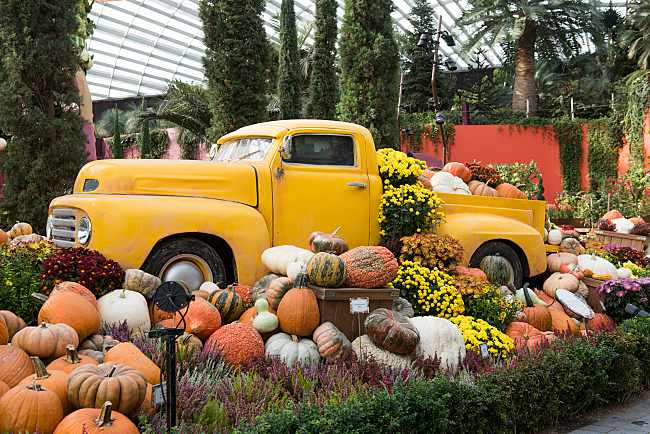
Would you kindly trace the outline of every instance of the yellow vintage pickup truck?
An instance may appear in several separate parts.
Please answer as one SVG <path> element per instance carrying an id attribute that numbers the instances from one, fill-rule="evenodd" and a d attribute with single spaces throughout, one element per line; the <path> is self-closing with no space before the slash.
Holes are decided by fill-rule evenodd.
<path id="1" fill-rule="evenodd" d="M 108 160 L 90 162 L 80 172 L 75 183 L 73 194 L 57 198 L 50 205 L 47 235 L 60 247 L 82 246 L 97 250 L 128 268 L 141 268 L 166 280 L 183 280 L 196 289 L 203 281 L 252 283 L 267 272 L 260 258 L 264 248 L 288 244 L 307 247 L 309 233 L 317 230 L 328 231 L 340 226 L 339 234 L 352 246 L 377 244 L 380 238 L 377 218 L 382 189 L 373 139 L 368 130 L 358 125 L 331 121 L 292 120 L 263 123 L 242 128 L 221 138 L 210 161 Z M 465 250 L 465 262 L 475 267 L 484 256 L 499 253 L 510 262 L 517 286 L 526 278 L 544 272 L 546 265 L 544 240 L 545 202 L 536 201 L 442 194 L 447 222 L 438 229 L 459 239 Z"/>

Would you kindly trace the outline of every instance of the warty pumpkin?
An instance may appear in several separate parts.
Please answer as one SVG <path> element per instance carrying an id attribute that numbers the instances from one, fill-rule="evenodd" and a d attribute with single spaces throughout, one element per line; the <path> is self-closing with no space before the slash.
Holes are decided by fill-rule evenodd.
<path id="1" fill-rule="evenodd" d="M 3 318 L 8 330 L 9 338 L 10 339 L 20 330 L 26 326 L 25 321 L 17 315 L 7 310 L 0 310 L 0 317 Z"/>
<path id="2" fill-rule="evenodd" d="M 553 326 L 551 313 L 547 307 L 539 304 L 535 305 L 532 300 L 528 291 L 528 283 L 526 283 L 523 288 L 524 289 L 523 293 L 526 301 L 526 306 L 523 310 L 525 321 L 541 331 L 551 331 Z"/>
<path id="3" fill-rule="evenodd" d="M 480 268 L 486 275 L 489 281 L 497 286 L 501 286 L 511 284 L 513 281 L 514 277 L 512 273 L 512 267 L 508 260 L 496 253 L 495 255 L 487 256 L 482 259 L 480 263 Z"/>
<path id="4" fill-rule="evenodd" d="M 53 433 L 56 427 L 63 418 L 63 410 L 61 401 L 54 391 L 44 389 L 38 382 L 27 385 L 20 385 L 10 390 L 0 398 L 0 432 L 19 433 L 37 433 L 49 434 Z"/>
<path id="5" fill-rule="evenodd" d="M 304 366 L 312 366 L 318 364 L 320 357 L 319 351 L 316 345 L 312 340 L 305 338 L 299 338 L 294 335 L 290 335 L 283 333 L 277 333 L 269 338 L 265 346 L 265 353 L 267 357 L 277 357 L 288 366 L 291 367 L 295 364 L 299 363 Z"/>
<path id="6" fill-rule="evenodd" d="M 131 334 L 145 333 L 149 331 L 151 326 L 147 302 L 144 296 L 138 292 L 124 289 L 119 289 L 110 292 L 102 297 L 98 300 L 98 308 L 103 324 L 109 325 L 126 323 Z"/>
<path id="7" fill-rule="evenodd" d="M 348 338 L 331 322 L 325 322 L 314 330 L 313 336 L 313 340 L 317 346 L 320 356 L 328 360 L 335 360 L 341 358 L 351 350 L 351 344 Z"/>
<path id="8" fill-rule="evenodd" d="M 34 373 L 33 366 L 30 361 L 29 355 L 21 349 L 12 345 L 0 345 L 0 380 L 12 388 L 18 384 L 24 378 Z"/>
<path id="9" fill-rule="evenodd" d="M 54 324 L 61 323 L 67 324 L 76 330 L 80 341 L 99 331 L 101 321 L 99 311 L 84 297 L 74 292 L 67 291 L 58 293 L 56 295 L 49 297 L 39 311 L 38 320 L 39 323 L 45 322 Z"/>
<path id="10" fill-rule="evenodd" d="M 185 322 L 184 324 L 180 313 L 176 313 L 174 319 L 175 323 L 182 327 L 185 323 L 185 331 L 197 336 L 199 339 L 204 340 L 210 337 L 221 325 L 221 316 L 219 310 L 213 305 L 206 300 L 201 298 L 197 298 L 190 302 L 186 313 L 184 308 L 182 311 Z"/>
<path id="11" fill-rule="evenodd" d="M 389 283 L 394 280 L 397 274 L 398 267 L 398 263 L 391 251 L 384 247 L 380 246 L 364 246 L 355 248 L 339 256 L 345 264 L 346 272 L 345 286 L 353 288 L 377 288 L 384 287 Z"/>
<path id="12" fill-rule="evenodd" d="M 246 306 L 240 296 L 233 290 L 229 288 L 221 289 L 211 294 L 208 301 L 218 309 L 222 324 L 227 324 L 237 320 L 245 310 Z"/>
<path id="13" fill-rule="evenodd" d="M 136 411 L 141 405 L 146 394 L 147 382 L 140 372 L 124 364 L 107 363 L 99 365 L 85 365 L 77 369 L 70 375 L 68 383 L 68 399 L 75 408 L 100 408 L 109 400 L 119 412 L 129 415 Z"/>
<path id="14" fill-rule="evenodd" d="M 310 236 L 308 241 L 309 241 L 310 250 L 315 253 L 323 252 L 337 254 L 335 255 L 340 255 L 349 249 L 347 242 L 337 234 L 341 227 L 337 227 L 332 233 L 318 232 L 313 232 Z"/>
<path id="15" fill-rule="evenodd" d="M 30 235 L 34 232 L 30 224 L 22 222 L 18 222 L 8 231 L 8 235 L 10 239 L 17 238 L 15 237 L 26 235 Z"/>
<path id="16" fill-rule="evenodd" d="M 112 410 L 112 403 L 106 400 L 101 409 L 87 408 L 80 409 L 70 414 L 63 419 L 55 429 L 54 434 L 78 434 L 82 432 L 85 434 L 139 434 L 140 432 L 136 425 L 131 422 L 129 418 L 118 412 Z"/>
<path id="17" fill-rule="evenodd" d="M 22 349 L 31 356 L 35 356 L 46 359 L 52 359 L 66 354 L 66 347 L 70 345 L 77 347 L 79 340 L 76 331 L 71 327 L 65 324 L 53 324 L 41 323 L 40 326 L 27 327 L 19 331 L 12 339 L 13 345 Z"/>
<path id="18" fill-rule="evenodd" d="M 466 183 L 471 182 L 472 174 L 465 164 L 458 162 L 450 162 L 445 165 L 442 170 L 462 179 Z"/>
<path id="19" fill-rule="evenodd" d="M 308 277 L 309 282 L 315 285 L 323 287 L 336 288 L 341 286 L 344 282 L 346 278 L 346 267 L 344 262 L 340 257 L 335 254 L 321 252 L 314 255 L 307 264 L 306 272 Z"/>
<path id="20" fill-rule="evenodd" d="M 66 349 L 66 355 L 58 358 L 51 362 L 46 368 L 50 370 L 57 370 L 70 373 L 79 367 L 85 365 L 97 365 L 98 361 L 91 357 L 86 355 L 79 355 L 75 346 L 70 345 Z"/>
<path id="21" fill-rule="evenodd" d="M 204 346 L 204 352 L 210 353 L 213 352 L 219 354 L 228 363 L 235 366 L 240 366 L 244 364 L 249 363 L 256 359 L 264 356 L 264 343 L 260 334 L 251 325 L 235 322 L 224 326 L 217 330 L 206 342 Z"/>
<path id="22" fill-rule="evenodd" d="M 67 384 L 69 377 L 68 373 L 61 371 L 54 370 L 48 371 L 40 358 L 31 356 L 31 361 L 34 368 L 35 374 L 27 377 L 20 382 L 19 385 L 29 385 L 36 382 L 46 389 L 54 392 L 59 398 L 61 402 L 64 415 L 69 413 L 72 409 L 67 397 Z"/>
<path id="23" fill-rule="evenodd" d="M 293 288 L 293 281 L 287 277 L 278 277 L 271 282 L 266 290 L 266 298 L 270 305 L 271 309 L 277 310 L 281 300 L 288 291 Z"/>
<path id="24" fill-rule="evenodd" d="M 138 269 L 127 269 L 125 272 L 124 289 L 137 292 L 141 294 L 146 298 L 150 298 L 153 293 L 161 284 L 161 280 L 157 277 Z"/>
<path id="25" fill-rule="evenodd" d="M 105 363 L 110 363 L 123 364 L 132 368 L 139 372 L 143 375 L 147 382 L 154 384 L 160 383 L 160 377 L 161 373 L 160 368 L 131 342 L 122 342 L 109 350 L 105 355 L 104 359 Z"/>
<path id="26" fill-rule="evenodd" d="M 382 307 L 371 312 L 367 317 L 365 321 L 366 333 L 376 345 L 387 350 L 397 354 L 412 354 L 419 342 L 420 338 L 419 332 L 411 323 L 407 317 L 397 312 Z"/>
<path id="27" fill-rule="evenodd" d="M 54 296 L 61 292 L 65 292 L 68 291 L 76 293 L 82 296 L 96 308 L 97 308 L 97 300 L 95 296 L 89 289 L 82 285 L 76 282 L 61 282 L 55 286 L 49 296 Z"/>
<path id="28" fill-rule="evenodd" d="M 497 197 L 497 191 L 493 188 L 482 182 L 474 180 L 474 181 L 469 182 L 468 186 L 472 195 L 484 196 L 491 197 Z"/>
<path id="29" fill-rule="evenodd" d="M 313 332 L 320 322 L 320 313 L 316 297 L 312 290 L 306 287 L 306 283 L 307 279 L 306 275 L 302 274 L 297 277 L 296 286 L 287 292 L 280 302 L 277 312 L 280 328 L 283 332 L 299 336 L 310 336 Z"/>
<path id="30" fill-rule="evenodd" d="M 498 196 L 500 197 L 514 199 L 528 199 L 527 195 L 513 185 L 508 183 L 502 183 L 496 187 L 496 191 Z"/>

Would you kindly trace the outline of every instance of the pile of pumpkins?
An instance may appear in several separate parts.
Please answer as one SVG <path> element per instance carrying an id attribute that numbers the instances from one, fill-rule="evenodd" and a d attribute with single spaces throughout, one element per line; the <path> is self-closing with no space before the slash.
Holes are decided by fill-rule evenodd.
<path id="1" fill-rule="evenodd" d="M 418 180 L 426 187 L 435 192 L 468 195 L 472 195 L 507 198 L 514 199 L 528 199 L 527 195 L 513 185 L 508 183 L 501 183 L 494 188 L 485 183 L 478 180 L 474 179 L 471 171 L 465 164 L 458 162 L 450 162 L 445 165 L 441 171 L 435 173 L 427 169 Z"/>

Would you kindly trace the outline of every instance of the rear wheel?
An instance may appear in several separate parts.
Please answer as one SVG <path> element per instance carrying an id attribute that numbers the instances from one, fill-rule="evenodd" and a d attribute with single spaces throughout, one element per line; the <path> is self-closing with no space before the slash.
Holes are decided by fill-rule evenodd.
<path id="1" fill-rule="evenodd" d="M 221 283 L 226 282 L 226 270 L 223 260 L 214 248 L 203 241 L 192 238 L 179 238 L 161 244 L 149 257 L 144 267 L 146 271 L 161 278 L 162 281 L 182 281 L 192 290 L 198 290 L 201 284 L 207 281 Z"/>
<path id="2" fill-rule="evenodd" d="M 514 285 L 515 288 L 521 288 L 525 277 L 525 273 L 524 266 L 520 257 L 514 249 L 506 243 L 498 241 L 495 241 L 484 244 L 475 251 L 470 261 L 470 267 L 474 267 L 478 268 L 483 258 L 487 256 L 499 255 L 508 261 L 508 266 L 513 277 L 510 283 Z"/>

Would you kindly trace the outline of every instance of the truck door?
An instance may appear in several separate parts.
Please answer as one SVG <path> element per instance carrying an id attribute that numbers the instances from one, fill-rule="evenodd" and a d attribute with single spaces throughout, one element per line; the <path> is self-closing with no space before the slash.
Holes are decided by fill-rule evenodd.
<path id="1" fill-rule="evenodd" d="M 290 153 L 278 154 L 273 177 L 273 245 L 289 244 L 307 248 L 308 238 L 313 231 L 331 232 L 340 226 L 339 234 L 349 243 L 350 247 L 369 244 L 369 214 L 370 202 L 367 169 L 362 147 L 363 142 L 350 135 L 340 134 L 298 134 L 291 137 Z"/>

